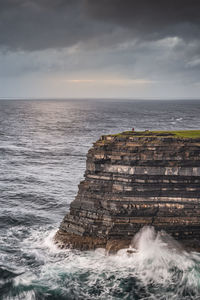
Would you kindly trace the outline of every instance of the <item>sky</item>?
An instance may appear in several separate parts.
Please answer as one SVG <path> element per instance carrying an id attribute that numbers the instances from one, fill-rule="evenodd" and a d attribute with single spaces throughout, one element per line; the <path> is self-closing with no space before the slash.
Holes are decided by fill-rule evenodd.
<path id="1" fill-rule="evenodd" d="M 200 0 L 194 0 L 39 0 L 0 0 L 0 98 L 129 98 L 133 99 L 144 98 L 156 99 L 183 98 L 200 98 Z"/>

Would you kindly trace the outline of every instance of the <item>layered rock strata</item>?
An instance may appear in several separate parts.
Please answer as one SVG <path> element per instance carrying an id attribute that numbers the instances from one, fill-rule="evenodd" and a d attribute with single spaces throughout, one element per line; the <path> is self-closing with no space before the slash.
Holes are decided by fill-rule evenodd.
<path id="1" fill-rule="evenodd" d="M 194 136 L 189 134 L 185 137 L 171 132 L 148 132 L 125 132 L 121 134 L 102 136 L 88 152 L 86 165 L 85 180 L 80 183 L 78 193 L 75 199 L 71 204 L 69 213 L 65 216 L 55 237 L 56 242 L 63 247 L 71 247 L 85 250 L 100 247 L 104 247 L 110 250 L 117 250 L 128 246 L 133 236 L 144 226 L 148 225 L 153 226 L 157 230 L 164 230 L 179 240 L 184 241 L 195 248 L 200 248 L 200 135 Z"/>

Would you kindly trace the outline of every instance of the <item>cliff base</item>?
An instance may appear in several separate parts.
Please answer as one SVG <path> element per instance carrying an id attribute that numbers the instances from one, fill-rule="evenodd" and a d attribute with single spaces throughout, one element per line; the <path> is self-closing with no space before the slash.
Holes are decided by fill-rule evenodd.
<path id="1" fill-rule="evenodd" d="M 104 248 L 110 253 L 116 253 L 118 250 L 127 248 L 129 247 L 131 243 L 131 239 L 120 239 L 122 240 L 112 239 L 108 240 L 101 238 L 97 238 L 86 236 L 81 236 L 64 232 L 60 229 L 56 234 L 54 238 L 55 243 L 62 249 L 68 249 L 66 248 L 81 250 L 81 251 L 94 250 L 98 248 Z"/>

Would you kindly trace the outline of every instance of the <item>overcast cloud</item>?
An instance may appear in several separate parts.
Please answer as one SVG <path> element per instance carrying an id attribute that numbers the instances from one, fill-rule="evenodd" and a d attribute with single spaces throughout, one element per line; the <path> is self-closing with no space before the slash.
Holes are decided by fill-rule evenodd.
<path id="1" fill-rule="evenodd" d="M 0 97 L 37 97 L 41 96 L 76 97 L 114 97 L 118 96 L 135 98 L 140 97 L 199 97 L 200 86 L 200 0 L 142 0 L 138 1 L 132 0 L 0 0 Z"/>

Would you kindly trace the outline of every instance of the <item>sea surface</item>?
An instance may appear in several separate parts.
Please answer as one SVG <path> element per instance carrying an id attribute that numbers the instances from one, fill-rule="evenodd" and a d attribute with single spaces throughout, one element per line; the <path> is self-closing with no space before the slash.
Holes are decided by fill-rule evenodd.
<path id="1" fill-rule="evenodd" d="M 195 100 L 157 101 L 105 100 L 88 100 L 26 100 L 0 100 L 0 299 L 50 300 L 91 299 L 142 299 L 155 300 L 160 299 L 179 300 L 200 299 L 200 254 L 194 253 L 181 252 L 172 246 L 173 242 L 170 238 L 163 241 L 160 234 L 155 234 L 153 228 L 144 228 L 137 236 L 139 251 L 131 255 L 123 250 L 115 255 L 107 255 L 101 248 L 95 251 L 81 252 L 73 250 L 60 250 L 53 244 L 53 237 L 70 204 L 77 192 L 79 182 L 83 179 L 87 152 L 94 142 L 103 134 L 116 133 L 134 128 L 138 130 L 163 130 L 200 129 L 200 101 Z"/>

